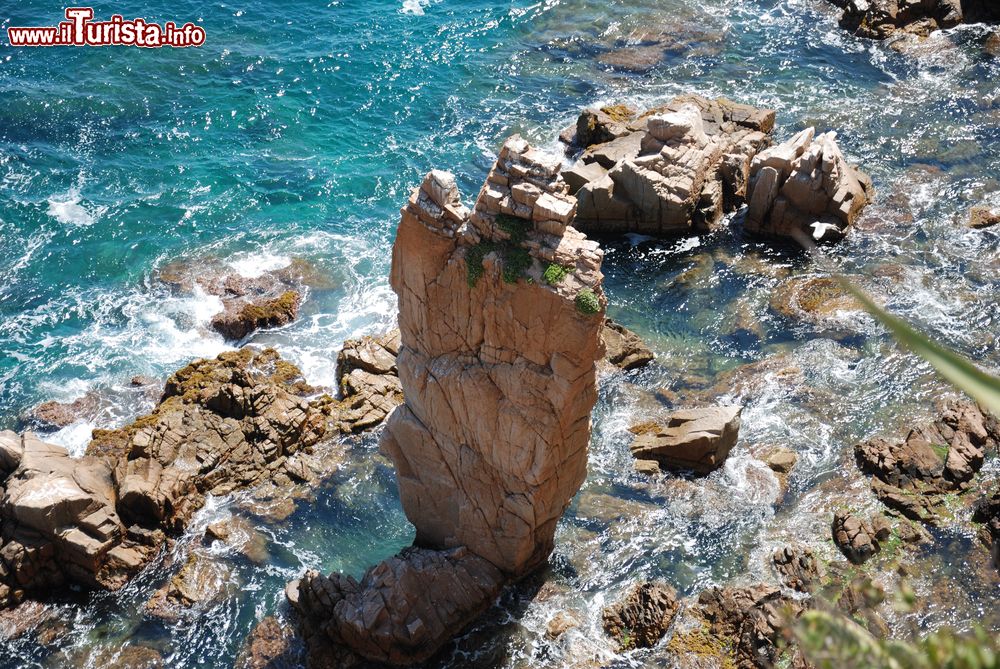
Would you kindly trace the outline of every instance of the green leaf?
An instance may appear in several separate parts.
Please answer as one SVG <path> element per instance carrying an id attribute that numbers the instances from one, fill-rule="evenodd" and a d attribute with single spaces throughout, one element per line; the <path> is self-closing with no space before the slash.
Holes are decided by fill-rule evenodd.
<path id="1" fill-rule="evenodd" d="M 877 305 L 866 293 L 855 286 L 845 278 L 837 278 L 843 287 L 850 293 L 874 316 L 886 326 L 900 343 L 929 362 L 943 377 L 977 401 L 985 408 L 996 414 L 1000 414 L 1000 378 L 986 373 L 969 360 L 936 343 L 901 319 L 888 313 Z"/>

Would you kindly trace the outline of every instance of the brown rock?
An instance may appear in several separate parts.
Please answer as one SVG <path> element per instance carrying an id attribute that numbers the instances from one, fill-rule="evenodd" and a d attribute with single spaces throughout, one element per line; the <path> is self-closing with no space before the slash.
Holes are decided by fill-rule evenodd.
<path id="1" fill-rule="evenodd" d="M 861 306 L 833 277 L 795 277 L 782 282 L 771 296 L 770 307 L 773 311 L 789 319 L 816 324 L 823 324 L 835 318 L 838 313 L 861 310 Z"/>
<path id="2" fill-rule="evenodd" d="M 552 548 L 556 523 L 585 477 L 591 411 L 597 399 L 595 362 L 605 353 L 600 338 L 605 302 L 601 289 L 601 249 L 570 226 L 576 207 L 559 175 L 560 159 L 541 155 L 516 135 L 505 143 L 472 212 L 463 205 L 452 175 L 432 170 L 404 208 L 394 247 L 390 282 L 399 297 L 400 345 L 396 363 L 406 402 L 388 418 L 380 446 L 396 465 L 401 503 L 416 530 L 417 546 L 371 569 L 360 583 L 336 574 L 326 578 L 313 573 L 287 589 L 291 601 L 317 633 L 309 635 L 311 646 L 334 643 L 370 660 L 399 664 L 424 660 L 490 604 L 505 581 L 525 575 L 545 562 Z M 572 269 L 554 286 L 541 279 L 549 264 Z"/>
<path id="3" fill-rule="evenodd" d="M 302 298 L 298 292 L 289 290 L 276 297 L 250 301 L 230 301 L 224 311 L 212 318 L 212 327 L 228 339 L 239 341 L 259 329 L 285 326 L 295 320 Z"/>
<path id="4" fill-rule="evenodd" d="M 711 635 L 728 640 L 735 658 L 735 664 L 738 669 L 752 669 L 773 666 L 779 655 L 779 642 L 783 633 L 803 610 L 803 606 L 799 601 L 784 597 L 778 587 L 762 584 L 746 587 L 712 588 L 701 593 L 698 598 L 698 612 L 707 621 Z"/>
<path id="5" fill-rule="evenodd" d="M 220 601 L 237 586 L 231 568 L 223 562 L 194 551 L 177 574 L 165 585 L 155 592 L 146 607 L 148 613 L 164 620 L 175 620 L 183 614 L 185 610 L 195 607 L 203 607 Z"/>
<path id="6" fill-rule="evenodd" d="M 303 666 L 295 645 L 293 630 L 273 616 L 267 616 L 254 627 L 234 665 L 234 669 L 292 669 Z"/>
<path id="7" fill-rule="evenodd" d="M 550 619 L 546 626 L 546 638 L 553 640 L 557 639 L 570 630 L 580 626 L 580 621 L 573 615 L 560 610 Z"/>
<path id="8" fill-rule="evenodd" d="M 970 219 L 969 226 L 975 229 L 983 229 L 1000 224 L 1000 215 L 986 207 L 978 206 L 972 208 L 970 212 Z"/>
<path id="9" fill-rule="evenodd" d="M 822 568 L 809 546 L 793 545 L 777 550 L 772 556 L 772 562 L 781 579 L 788 587 L 801 592 L 811 592 L 823 576 Z"/>
<path id="10" fill-rule="evenodd" d="M 995 57 L 1000 57 L 1000 32 L 992 32 L 987 38 L 983 48 L 988 55 Z"/>
<path id="11" fill-rule="evenodd" d="M 765 462 L 769 468 L 780 474 L 789 474 L 797 462 L 798 458 L 797 454 L 792 450 L 785 448 L 777 448 L 765 457 Z"/>
<path id="12" fill-rule="evenodd" d="M 876 537 L 876 532 L 871 523 L 854 515 L 838 512 L 834 516 L 832 531 L 834 542 L 843 553 L 852 563 L 860 565 L 875 555 L 880 549 L 879 541 Z"/>
<path id="13" fill-rule="evenodd" d="M 767 149 L 754 156 L 750 168 L 749 204 L 745 225 L 749 233 L 770 237 L 785 237 L 816 242 L 839 241 L 875 193 L 869 177 L 847 163 L 835 140 L 836 134 L 832 132 L 816 136 L 813 128 L 808 128 L 784 143 Z"/>
<path id="14" fill-rule="evenodd" d="M 840 22 L 841 27 L 859 36 L 874 39 L 886 39 L 902 33 L 907 33 L 925 36 L 932 30 L 950 28 L 964 22 L 1000 22 L 1000 8 L 991 0 L 829 0 L 834 4 L 842 8 L 843 12 Z"/>
<path id="15" fill-rule="evenodd" d="M 47 401 L 36 406 L 25 415 L 24 420 L 41 431 L 56 430 L 61 429 L 79 421 L 93 420 L 97 415 L 100 405 L 100 398 L 96 392 L 92 391 L 68 403 L 53 401 Z"/>
<path id="16" fill-rule="evenodd" d="M 243 517 L 234 515 L 225 520 L 210 524 L 206 529 L 206 538 L 220 540 L 256 564 L 263 564 L 269 559 L 268 543 L 263 534 L 257 530 L 251 522 Z"/>
<path id="17" fill-rule="evenodd" d="M 632 427 L 631 431 L 636 435 L 631 446 L 632 455 L 640 459 L 658 461 L 662 467 L 678 470 L 691 470 L 699 474 L 707 474 L 722 466 L 738 437 L 742 407 L 712 407 L 675 412 L 670 416 L 666 425 L 653 423 Z"/>
<path id="18" fill-rule="evenodd" d="M 606 634 L 615 640 L 621 650 L 652 647 L 663 637 L 676 615 L 680 606 L 674 590 L 666 584 L 655 582 L 643 582 L 633 587 L 621 601 L 604 609 L 602 614 L 603 628 Z"/>
<path id="19" fill-rule="evenodd" d="M 629 370 L 643 367 L 656 359 L 653 353 L 635 333 L 609 319 L 605 319 L 605 323 L 602 333 L 602 338 L 607 352 L 606 359 L 613 365 L 623 370 Z"/>
<path id="20" fill-rule="evenodd" d="M 337 361 L 337 376 L 339 380 L 341 398 L 338 428 L 343 432 L 355 432 L 370 428 L 381 423 L 403 400 L 402 388 L 396 367 L 396 358 L 400 345 L 398 329 L 380 337 L 367 336 L 357 340 L 346 341 Z"/>
<path id="21" fill-rule="evenodd" d="M 972 520 L 976 523 L 981 524 L 979 535 L 985 545 L 990 548 L 995 566 L 1000 570 L 1000 488 L 996 488 L 992 493 L 986 494 L 977 502 Z"/>
<path id="22" fill-rule="evenodd" d="M 725 213 L 738 207 L 746 197 L 751 158 L 770 142 L 769 135 L 774 123 L 774 112 L 737 104 L 724 99 L 712 100 L 688 95 L 678 97 L 668 105 L 647 112 L 640 119 L 629 124 L 630 133 L 591 147 L 581 157 L 582 164 L 598 163 L 608 174 L 577 165 L 570 172 L 570 179 L 578 200 L 577 224 L 583 231 L 670 234 L 704 231 L 713 227 Z"/>

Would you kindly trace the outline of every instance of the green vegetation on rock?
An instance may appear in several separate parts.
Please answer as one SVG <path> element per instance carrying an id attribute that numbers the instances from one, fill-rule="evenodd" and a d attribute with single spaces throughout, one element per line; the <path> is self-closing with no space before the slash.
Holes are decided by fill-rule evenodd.
<path id="1" fill-rule="evenodd" d="M 484 274 L 483 259 L 492 252 L 497 252 L 502 266 L 502 278 L 507 283 L 515 283 L 521 278 L 527 278 L 527 273 L 534 263 L 533 257 L 522 245 L 532 227 L 531 221 L 503 214 L 496 216 L 496 225 L 510 236 L 510 240 L 498 241 L 482 241 L 466 250 L 467 275 L 468 285 L 473 288 Z"/>
<path id="2" fill-rule="evenodd" d="M 591 288 L 583 288 L 577 295 L 575 299 L 575 304 L 578 311 L 583 314 L 588 315 L 593 315 L 599 313 L 601 309 L 600 301 Z"/>
<path id="3" fill-rule="evenodd" d="M 568 266 L 562 266 L 551 262 L 547 267 L 543 274 L 543 278 L 548 285 L 557 285 L 569 274 L 573 271 L 573 268 Z"/>

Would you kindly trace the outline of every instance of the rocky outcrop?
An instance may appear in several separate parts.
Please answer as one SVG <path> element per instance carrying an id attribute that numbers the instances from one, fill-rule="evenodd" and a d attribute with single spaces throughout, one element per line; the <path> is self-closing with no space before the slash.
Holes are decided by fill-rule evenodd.
<path id="1" fill-rule="evenodd" d="M 849 561 L 858 565 L 862 564 L 872 557 L 881 550 L 880 542 L 887 540 L 892 530 L 883 515 L 877 515 L 869 521 L 853 514 L 842 512 L 837 512 L 832 523 L 832 534 L 834 542 Z"/>
<path id="2" fill-rule="evenodd" d="M 870 178 L 847 162 L 836 143 L 836 132 L 816 135 L 813 128 L 807 128 L 788 141 L 760 152 L 753 159 L 750 169 L 750 181 L 745 229 L 752 234 L 770 237 L 808 238 L 817 242 L 839 241 L 875 193 Z"/>
<path id="3" fill-rule="evenodd" d="M 633 587 L 622 600 L 604 609 L 602 613 L 602 623 L 605 633 L 615 640 L 620 650 L 652 647 L 662 638 L 673 621 L 680 606 L 675 591 L 666 584 L 655 582 L 643 582 Z"/>
<path id="4" fill-rule="evenodd" d="M 810 547 L 802 545 L 792 545 L 777 550 L 772 556 L 772 563 L 782 582 L 788 587 L 803 593 L 812 592 L 823 576 L 823 569 Z"/>
<path id="5" fill-rule="evenodd" d="M 58 430 L 80 421 L 92 420 L 97 414 L 100 408 L 100 396 L 94 390 L 69 402 L 47 401 L 32 408 L 23 417 L 23 421 L 40 431 L 53 430 Z"/>
<path id="6" fill-rule="evenodd" d="M 1000 7 L 992 0 L 829 0 L 844 10 L 839 25 L 860 36 L 875 39 L 884 39 L 906 34 L 926 36 L 935 30 L 951 28 L 964 22 L 1000 22 Z"/>
<path id="7" fill-rule="evenodd" d="M 287 267 L 250 276 L 244 276 L 234 269 L 215 259 L 201 259 L 193 261 L 177 261 L 166 265 L 157 270 L 155 278 L 179 294 L 192 294 L 198 292 L 219 298 L 224 309 L 212 318 L 210 326 L 226 338 L 235 341 L 243 340 L 258 329 L 279 327 L 289 324 L 297 318 L 306 285 L 327 286 L 327 281 L 302 259 L 293 259 Z"/>
<path id="8" fill-rule="evenodd" d="M 238 586 L 233 570 L 224 562 L 197 552 L 193 552 L 177 574 L 166 584 L 156 591 L 147 604 L 146 610 L 149 614 L 166 621 L 178 620 L 188 609 L 205 607 L 220 601 Z"/>
<path id="9" fill-rule="evenodd" d="M 396 359 L 400 344 L 400 330 L 395 330 L 380 337 L 365 336 L 360 339 L 346 341 L 337 359 L 336 375 L 339 380 L 341 400 L 339 413 L 340 419 L 339 428 L 344 432 L 355 432 L 381 424 L 392 411 L 403 402 L 402 388 L 396 366 Z"/>
<path id="10" fill-rule="evenodd" d="M 742 407 L 711 407 L 676 412 L 670 415 L 665 425 L 653 422 L 633 426 L 630 430 L 635 436 L 631 445 L 631 452 L 638 460 L 654 460 L 667 469 L 694 472 L 703 476 L 721 467 L 738 438 Z"/>
<path id="11" fill-rule="evenodd" d="M 261 620 L 252 631 L 234 664 L 234 669 L 293 669 L 302 665 L 292 629 L 272 615 Z"/>
<path id="12" fill-rule="evenodd" d="M 596 402 L 596 362 L 603 354 L 600 335 L 604 320 L 600 248 L 570 226 L 576 206 L 559 174 L 559 159 L 541 155 L 516 136 L 506 141 L 472 211 L 463 205 L 452 175 L 432 171 L 405 205 L 393 249 L 391 284 L 399 298 L 400 347 L 396 362 L 406 401 L 388 419 L 380 447 L 395 463 L 402 506 L 416 529 L 416 547 L 371 569 L 359 584 L 339 575 L 308 574 L 287 589 L 313 640 L 345 646 L 369 660 L 401 664 L 424 660 L 491 603 L 505 580 L 521 577 L 545 562 L 552 548 L 556 523 L 585 477 L 591 410 Z"/>
<path id="13" fill-rule="evenodd" d="M 714 587 L 699 594 L 698 601 L 698 612 L 707 621 L 711 636 L 728 639 L 735 666 L 739 669 L 756 669 L 760 667 L 772 667 L 778 659 L 783 632 L 804 609 L 802 602 L 782 595 L 780 589 L 770 585 L 760 584 L 747 587 Z"/>
<path id="14" fill-rule="evenodd" d="M 0 502 L 0 517 L 2 521 L 2 546 L 0 550 L 0 607 L 10 606 L 22 601 L 28 592 L 58 588 L 70 581 L 94 587 L 110 587 L 117 583 L 115 568 L 121 563 L 129 563 L 132 556 L 120 546 L 126 531 L 116 509 L 118 499 L 110 465 L 95 457 L 71 458 L 64 448 L 43 442 L 30 433 L 19 435 L 12 432 L 0 432 L 0 475 L 3 479 L 3 496 Z"/>
<path id="15" fill-rule="evenodd" d="M 605 319 L 602 337 L 606 351 L 606 358 L 608 362 L 622 370 L 631 370 L 646 366 L 655 359 L 654 354 L 635 333 L 610 319 Z"/>
<path id="16" fill-rule="evenodd" d="M 875 438 L 855 446 L 855 454 L 859 467 L 872 477 L 872 488 L 881 501 L 891 509 L 911 519 L 934 523 L 945 495 L 968 490 L 975 475 L 983 465 L 987 452 L 996 450 L 1000 441 L 1000 422 L 969 401 L 948 402 L 937 420 L 910 430 L 905 439 L 898 441 Z"/>
<path id="17" fill-rule="evenodd" d="M 1000 568 L 1000 486 L 991 493 L 984 495 L 976 504 L 973 515 L 973 521 L 981 524 L 979 531 L 979 538 L 991 551 L 995 567 Z"/>
<path id="18" fill-rule="evenodd" d="M 711 100 L 688 94 L 625 123 L 585 112 L 580 124 L 596 131 L 576 134 L 577 143 L 606 140 L 587 147 L 578 163 L 566 173 L 566 181 L 572 186 L 578 202 L 576 224 L 582 231 L 608 233 L 633 232 L 662 235 L 707 231 L 719 222 L 725 212 L 733 210 L 744 202 L 749 181 L 751 158 L 769 144 L 775 117 L 774 112 L 737 104 L 724 99 Z"/>
<path id="19" fill-rule="evenodd" d="M 224 311 L 214 316 L 211 322 L 213 328 L 228 339 L 239 341 L 259 329 L 280 327 L 295 321 L 302 298 L 299 292 L 288 290 L 275 297 L 264 297 L 252 300 L 230 300 L 226 305 Z"/>

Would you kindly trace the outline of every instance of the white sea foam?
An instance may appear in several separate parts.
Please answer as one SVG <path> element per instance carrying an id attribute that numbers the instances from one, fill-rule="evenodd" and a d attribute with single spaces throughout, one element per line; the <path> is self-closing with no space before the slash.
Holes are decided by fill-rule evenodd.
<path id="1" fill-rule="evenodd" d="M 263 251 L 236 255 L 227 261 L 227 264 L 243 277 L 250 278 L 256 278 L 268 273 L 290 266 L 292 259 L 288 256 Z"/>
<path id="2" fill-rule="evenodd" d="M 401 9 L 401 13 L 413 15 L 424 15 L 424 8 L 429 5 L 429 0 L 403 0 Z"/>
<path id="3" fill-rule="evenodd" d="M 74 188 L 61 195 L 54 195 L 47 200 L 48 206 L 47 214 L 66 225 L 85 226 L 91 226 L 106 209 L 105 207 L 96 207 L 88 208 L 81 204 L 80 194 L 78 190 Z"/>

